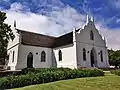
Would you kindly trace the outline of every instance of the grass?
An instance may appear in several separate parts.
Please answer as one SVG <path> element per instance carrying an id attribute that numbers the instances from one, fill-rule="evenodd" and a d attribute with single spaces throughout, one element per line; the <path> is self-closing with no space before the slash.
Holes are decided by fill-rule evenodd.
<path id="1" fill-rule="evenodd" d="M 96 77 L 80 78 L 67 80 L 63 80 L 49 83 L 37 85 L 33 85 L 20 88 L 13 89 L 16 90 L 120 90 L 120 76 L 117 76 L 112 74 L 108 72 L 107 73 L 106 71 L 105 76 L 101 77 Z"/>

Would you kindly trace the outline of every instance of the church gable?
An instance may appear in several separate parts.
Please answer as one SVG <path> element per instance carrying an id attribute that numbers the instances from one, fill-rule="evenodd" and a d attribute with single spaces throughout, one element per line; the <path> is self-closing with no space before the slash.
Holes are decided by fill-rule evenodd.
<path id="1" fill-rule="evenodd" d="M 86 24 L 83 28 L 78 31 L 77 36 L 77 40 L 80 42 L 88 43 L 89 44 L 93 44 L 94 42 L 94 44 L 102 46 L 105 45 L 105 40 L 103 40 L 103 39 L 99 32 L 96 28 L 95 23 L 94 25 L 94 20 L 88 19 L 87 19 L 88 20 Z"/>

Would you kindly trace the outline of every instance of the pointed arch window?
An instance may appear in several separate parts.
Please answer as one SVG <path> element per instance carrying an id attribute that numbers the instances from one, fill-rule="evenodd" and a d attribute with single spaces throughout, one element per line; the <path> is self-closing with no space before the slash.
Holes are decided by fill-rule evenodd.
<path id="1" fill-rule="evenodd" d="M 101 62 L 103 62 L 103 53 L 101 49 L 100 54 Z"/>
<path id="2" fill-rule="evenodd" d="M 62 61 L 62 51 L 60 49 L 58 53 L 59 55 L 59 61 Z"/>
<path id="3" fill-rule="evenodd" d="M 93 31 L 90 31 L 90 40 L 94 40 L 94 35 Z"/>
<path id="4" fill-rule="evenodd" d="M 13 51 L 12 62 L 14 62 L 14 57 L 15 51 Z"/>
<path id="5" fill-rule="evenodd" d="M 33 53 L 31 52 L 29 52 L 27 56 L 27 68 L 33 68 Z"/>
<path id="6" fill-rule="evenodd" d="M 87 49 L 83 48 L 83 60 L 86 61 L 86 50 Z"/>
<path id="7" fill-rule="evenodd" d="M 42 51 L 41 54 L 41 62 L 45 62 L 46 60 L 46 55 L 45 51 Z"/>

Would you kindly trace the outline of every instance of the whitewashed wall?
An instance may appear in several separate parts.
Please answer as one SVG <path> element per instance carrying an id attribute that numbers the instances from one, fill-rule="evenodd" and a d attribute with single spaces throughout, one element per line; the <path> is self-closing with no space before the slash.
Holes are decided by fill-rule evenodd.
<path id="1" fill-rule="evenodd" d="M 42 68 L 59 67 L 77 68 L 82 67 L 91 67 L 90 54 L 92 48 L 94 48 L 96 52 L 97 58 L 97 66 L 101 68 L 104 67 L 109 67 L 108 56 L 108 54 L 106 46 L 105 40 L 103 40 L 101 35 L 100 35 L 98 31 L 95 27 L 93 23 L 90 23 L 81 30 L 78 32 L 73 31 L 73 44 L 71 44 L 55 48 L 38 47 L 34 46 L 24 45 L 20 44 L 20 38 L 18 34 L 17 35 L 16 30 L 14 30 L 15 38 L 12 42 L 12 40 L 9 41 L 8 46 L 9 61 L 8 66 L 10 66 L 11 70 L 13 70 L 25 68 L 27 67 L 27 55 L 30 53 L 28 52 L 32 52 L 33 56 L 33 67 L 36 68 Z M 41 52 L 44 50 L 46 54 L 46 62 L 41 62 Z M 58 58 L 58 53 L 60 49 L 62 52 L 62 61 L 59 61 Z M 83 61 L 83 48 L 87 49 L 86 50 L 86 61 Z M 94 40 L 90 40 L 90 31 L 92 30 L 94 34 Z M 102 49 L 103 55 L 103 62 L 101 62 L 100 54 L 99 53 Z M 12 62 L 13 55 L 13 51 L 15 51 L 14 58 L 14 62 Z M 12 47 L 14 48 L 11 48 Z M 36 54 L 37 53 L 39 54 Z"/>
<path id="2" fill-rule="evenodd" d="M 11 38 L 10 40 L 7 47 L 8 50 L 7 53 L 9 56 L 8 67 L 9 65 L 11 70 L 15 70 L 16 68 L 16 66 L 18 58 L 18 52 L 20 40 L 19 35 L 17 32 L 17 30 L 13 29 L 13 33 L 15 36 L 14 40 L 12 42 Z M 14 52 L 14 62 L 12 62 L 13 56 L 13 50 Z"/>
<path id="3" fill-rule="evenodd" d="M 36 68 L 50 68 L 52 64 L 51 61 L 52 63 L 52 54 L 51 56 L 52 52 L 52 49 L 50 48 L 40 47 L 32 46 L 24 45 L 20 45 L 19 53 L 17 65 L 16 69 L 20 69 L 28 67 L 27 66 L 27 56 L 29 53 L 30 51 L 33 55 L 33 67 Z M 45 51 L 46 55 L 46 62 L 41 62 L 41 52 L 44 51 Z M 37 53 L 39 54 L 36 54 Z"/>
<path id="4" fill-rule="evenodd" d="M 77 50 L 78 66 L 79 67 L 91 67 L 90 54 L 90 53 L 93 47 L 95 49 L 97 57 L 97 63 L 98 67 L 108 67 L 109 65 L 108 61 L 108 57 L 107 53 L 108 54 L 106 46 L 105 40 L 103 40 L 101 35 L 100 35 L 98 31 L 95 27 L 93 23 L 91 24 L 87 24 L 89 25 L 85 26 L 85 28 L 81 30 L 82 31 L 76 33 Z M 83 48 L 87 49 L 86 50 L 86 59 L 88 60 L 84 61 L 83 60 Z M 92 30 L 94 34 L 94 40 L 90 40 L 90 31 Z M 101 62 L 100 55 L 98 54 L 102 49 L 103 55 L 103 62 Z"/>
<path id="5" fill-rule="evenodd" d="M 56 48 L 53 49 L 54 53 L 57 66 L 58 67 L 64 67 L 73 68 L 77 68 L 77 63 L 76 59 L 75 50 L 73 44 L 69 44 L 71 45 L 68 45 Z M 58 53 L 59 51 L 60 49 L 62 52 L 62 61 L 59 61 L 59 57 L 58 59 L 59 55 Z"/>
<path id="6" fill-rule="evenodd" d="M 18 45 L 13 48 L 9 50 L 8 51 L 9 58 L 8 65 L 8 67 L 9 65 L 11 70 L 15 70 L 16 68 L 16 66 L 18 58 L 18 50 L 19 46 Z M 12 61 L 13 59 L 13 50 L 14 52 L 14 62 Z"/>

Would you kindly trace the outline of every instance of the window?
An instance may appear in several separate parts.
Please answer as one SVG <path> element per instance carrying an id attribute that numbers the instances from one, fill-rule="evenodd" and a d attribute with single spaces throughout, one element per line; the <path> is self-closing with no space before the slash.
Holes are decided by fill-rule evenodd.
<path id="1" fill-rule="evenodd" d="M 59 61 L 62 61 L 62 52 L 63 51 L 59 50 Z"/>
<path id="2" fill-rule="evenodd" d="M 84 47 L 83 49 L 83 59 L 85 62 L 86 58 L 86 51 Z"/>
<path id="3" fill-rule="evenodd" d="M 101 49 L 100 54 L 101 62 L 103 62 L 103 53 Z"/>
<path id="4" fill-rule="evenodd" d="M 90 31 L 90 40 L 94 40 L 94 36 L 93 31 Z"/>
<path id="5" fill-rule="evenodd" d="M 27 54 L 27 68 L 33 68 L 33 56 L 32 52 L 29 52 L 28 56 Z"/>
<path id="6" fill-rule="evenodd" d="M 46 60 L 46 55 L 45 51 L 42 51 L 41 54 L 41 62 L 45 62 Z"/>
<path id="7" fill-rule="evenodd" d="M 12 62 L 14 62 L 14 52 L 15 54 L 14 50 L 13 53 Z"/>
<path id="8" fill-rule="evenodd" d="M 10 55 L 12 54 L 8 53 L 6 59 L 7 60 L 9 60 L 10 59 Z"/>

